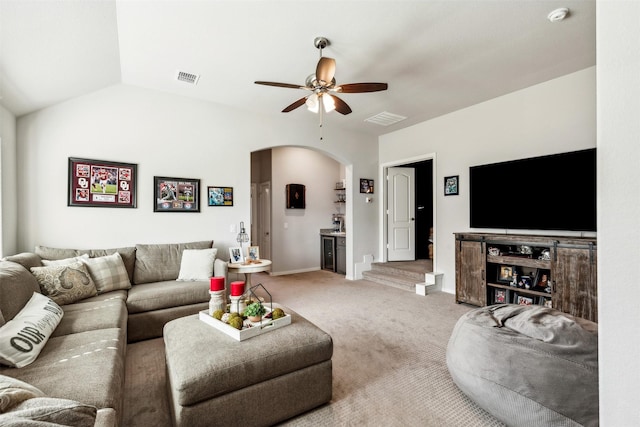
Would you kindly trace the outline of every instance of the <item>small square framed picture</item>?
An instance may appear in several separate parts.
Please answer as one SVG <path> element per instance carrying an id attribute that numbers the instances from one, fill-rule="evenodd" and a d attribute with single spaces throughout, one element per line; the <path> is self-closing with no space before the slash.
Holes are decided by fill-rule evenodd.
<path id="1" fill-rule="evenodd" d="M 257 246 L 249 246 L 247 250 L 247 259 L 251 261 L 256 261 L 260 259 L 259 252 L 259 247 Z"/>
<path id="2" fill-rule="evenodd" d="M 232 264 L 243 263 L 244 261 L 244 255 L 243 255 L 241 247 L 230 247 L 229 249 L 230 261 Z"/>
<path id="3" fill-rule="evenodd" d="M 507 291 L 502 289 L 497 289 L 495 290 L 494 299 L 494 303 L 499 304 L 503 304 L 507 302 Z"/>
<path id="4" fill-rule="evenodd" d="M 516 301 L 517 304 L 520 305 L 532 305 L 533 303 L 533 298 L 521 295 L 518 295 Z"/>
<path id="5" fill-rule="evenodd" d="M 455 195 L 459 195 L 459 176 L 457 175 L 455 176 L 448 176 L 444 178 L 444 195 L 447 196 Z"/>

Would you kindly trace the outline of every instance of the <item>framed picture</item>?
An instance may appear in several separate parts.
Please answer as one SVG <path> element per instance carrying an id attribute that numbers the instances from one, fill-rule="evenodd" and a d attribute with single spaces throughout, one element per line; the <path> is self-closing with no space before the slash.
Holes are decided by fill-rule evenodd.
<path id="1" fill-rule="evenodd" d="M 497 277 L 497 281 L 501 283 L 511 283 L 513 280 L 513 278 L 516 273 L 516 267 L 512 266 L 502 265 L 500 265 L 498 269 Z"/>
<path id="2" fill-rule="evenodd" d="M 521 305 L 532 305 L 533 303 L 533 298 L 521 295 L 517 295 L 516 300 L 516 304 Z"/>
<path id="3" fill-rule="evenodd" d="M 77 158 L 69 157 L 68 162 L 68 206 L 112 207 L 127 208 L 136 208 L 136 200 L 137 164 Z"/>
<path id="4" fill-rule="evenodd" d="M 244 258 L 241 247 L 230 247 L 229 249 L 230 261 L 233 264 L 242 263 L 244 262 Z"/>
<path id="5" fill-rule="evenodd" d="M 494 292 L 494 303 L 498 304 L 502 304 L 507 303 L 507 290 L 500 289 L 496 289 Z"/>
<path id="6" fill-rule="evenodd" d="M 457 175 L 455 176 L 448 176 L 444 178 L 444 195 L 447 196 L 454 195 L 458 195 L 459 193 L 459 176 Z"/>
<path id="7" fill-rule="evenodd" d="M 286 209 L 305 209 L 305 185 L 299 184 L 286 184 Z"/>
<path id="8" fill-rule="evenodd" d="M 200 212 L 200 179 L 160 177 L 154 176 L 154 212 Z"/>
<path id="9" fill-rule="evenodd" d="M 208 206 L 233 206 L 233 187 L 226 187 L 208 186 L 207 188 Z"/>
<path id="10" fill-rule="evenodd" d="M 551 283 L 550 270 L 546 269 L 537 269 L 532 289 L 536 291 L 543 292 L 551 293 Z"/>
<path id="11" fill-rule="evenodd" d="M 371 194 L 374 193 L 374 180 L 372 179 L 362 179 L 361 177 L 360 182 L 360 193 L 367 193 Z"/>
<path id="12" fill-rule="evenodd" d="M 259 247 L 257 246 L 249 246 L 247 250 L 247 256 L 248 260 L 255 261 L 260 259 L 259 252 Z"/>

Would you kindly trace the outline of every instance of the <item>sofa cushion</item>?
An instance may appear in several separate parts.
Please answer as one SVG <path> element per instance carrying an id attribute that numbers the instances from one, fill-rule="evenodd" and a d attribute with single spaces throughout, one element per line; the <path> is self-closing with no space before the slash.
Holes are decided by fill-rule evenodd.
<path id="1" fill-rule="evenodd" d="M 214 241 L 204 241 L 174 244 L 140 244 L 136 245 L 136 258 L 133 282 L 135 284 L 139 284 L 172 280 L 176 280 L 180 269 L 182 253 L 184 249 L 206 249 L 212 247 Z"/>
<path id="2" fill-rule="evenodd" d="M 116 252 L 115 254 L 93 258 L 83 259 L 82 261 L 87 267 L 96 287 L 98 294 L 122 289 L 125 290 L 131 287 L 130 280 L 120 254 Z"/>
<path id="3" fill-rule="evenodd" d="M 44 397 L 45 395 L 41 390 L 25 382 L 9 376 L 0 375 L 0 414 L 8 411 L 25 400 L 37 397 Z"/>
<path id="4" fill-rule="evenodd" d="M 214 248 L 209 249 L 185 249 L 182 254 L 180 269 L 179 275 L 177 279 L 179 281 L 206 281 L 213 276 L 214 261 L 218 250 Z"/>
<path id="5" fill-rule="evenodd" d="M 52 336 L 53 337 L 100 329 L 119 328 L 126 330 L 127 324 L 127 311 L 125 303 L 122 299 L 116 298 L 104 301 L 86 302 L 86 299 L 78 303 L 61 306 L 64 312 L 64 316 Z"/>
<path id="6" fill-rule="evenodd" d="M 15 317 L 0 328 L 0 363 L 14 367 L 21 368 L 35 361 L 42 350 L 63 316 L 63 310 L 51 299 L 41 294 L 34 292 L 32 298 Z"/>
<path id="7" fill-rule="evenodd" d="M 33 385 L 44 392 L 46 396 L 73 400 L 101 408 L 113 408 L 120 414 L 124 389 L 126 331 L 119 328 L 111 328 L 83 332 L 50 338 L 37 360 L 22 369 L 0 368 L 0 374 L 9 375 Z"/>
<path id="8" fill-rule="evenodd" d="M 52 260 L 42 259 L 42 264 L 45 266 L 52 266 L 67 265 L 75 263 L 84 259 L 88 259 L 90 255 L 86 254 L 85 254 L 77 256 L 68 258 L 67 258 L 56 260 Z"/>
<path id="9" fill-rule="evenodd" d="M 36 278 L 43 293 L 51 298 L 60 305 L 72 303 L 97 294 L 96 287 L 87 270 L 87 266 L 78 260 L 77 262 L 65 265 L 57 265 L 31 268 L 31 271 Z"/>
<path id="10" fill-rule="evenodd" d="M 17 263 L 9 261 L 0 261 L 0 311 L 5 322 L 11 320 L 25 305 L 31 298 L 34 292 L 40 293 L 41 291 L 37 281 L 33 275 L 21 265 Z"/>
<path id="11" fill-rule="evenodd" d="M 23 266 L 26 270 L 30 270 L 31 267 L 39 267 L 43 265 L 40 256 L 34 253 L 30 252 L 24 252 L 6 257 L 3 260 L 14 262 L 19 264 Z"/>
<path id="12" fill-rule="evenodd" d="M 0 425 L 5 426 L 36 426 L 48 427 L 56 425 L 64 426 L 85 427 L 94 427 L 96 418 L 97 408 L 93 406 L 88 405 L 66 399 L 61 399 L 45 397 L 36 397 L 25 401 L 19 404 L 9 412 L 0 414 Z"/>
<path id="13" fill-rule="evenodd" d="M 135 285 L 129 290 L 127 300 L 127 309 L 130 314 L 200 303 L 209 301 L 210 297 L 209 292 L 209 281 L 185 282 L 172 281 L 147 283 L 139 285 Z"/>

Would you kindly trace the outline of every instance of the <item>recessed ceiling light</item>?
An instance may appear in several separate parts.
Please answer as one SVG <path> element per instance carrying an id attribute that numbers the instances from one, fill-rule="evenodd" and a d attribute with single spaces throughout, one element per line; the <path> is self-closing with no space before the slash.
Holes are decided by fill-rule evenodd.
<path id="1" fill-rule="evenodd" d="M 556 22 L 565 19 L 569 12 L 569 8 L 559 8 L 554 10 L 548 14 L 547 19 L 551 22 Z"/>

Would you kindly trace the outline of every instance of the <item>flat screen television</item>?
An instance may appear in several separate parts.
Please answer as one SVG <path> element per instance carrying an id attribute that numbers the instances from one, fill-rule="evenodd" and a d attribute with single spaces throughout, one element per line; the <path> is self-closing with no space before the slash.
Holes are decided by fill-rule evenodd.
<path id="1" fill-rule="evenodd" d="M 476 228 L 585 231 L 596 231 L 596 148 L 584 150 L 470 167 L 470 228 Z"/>

